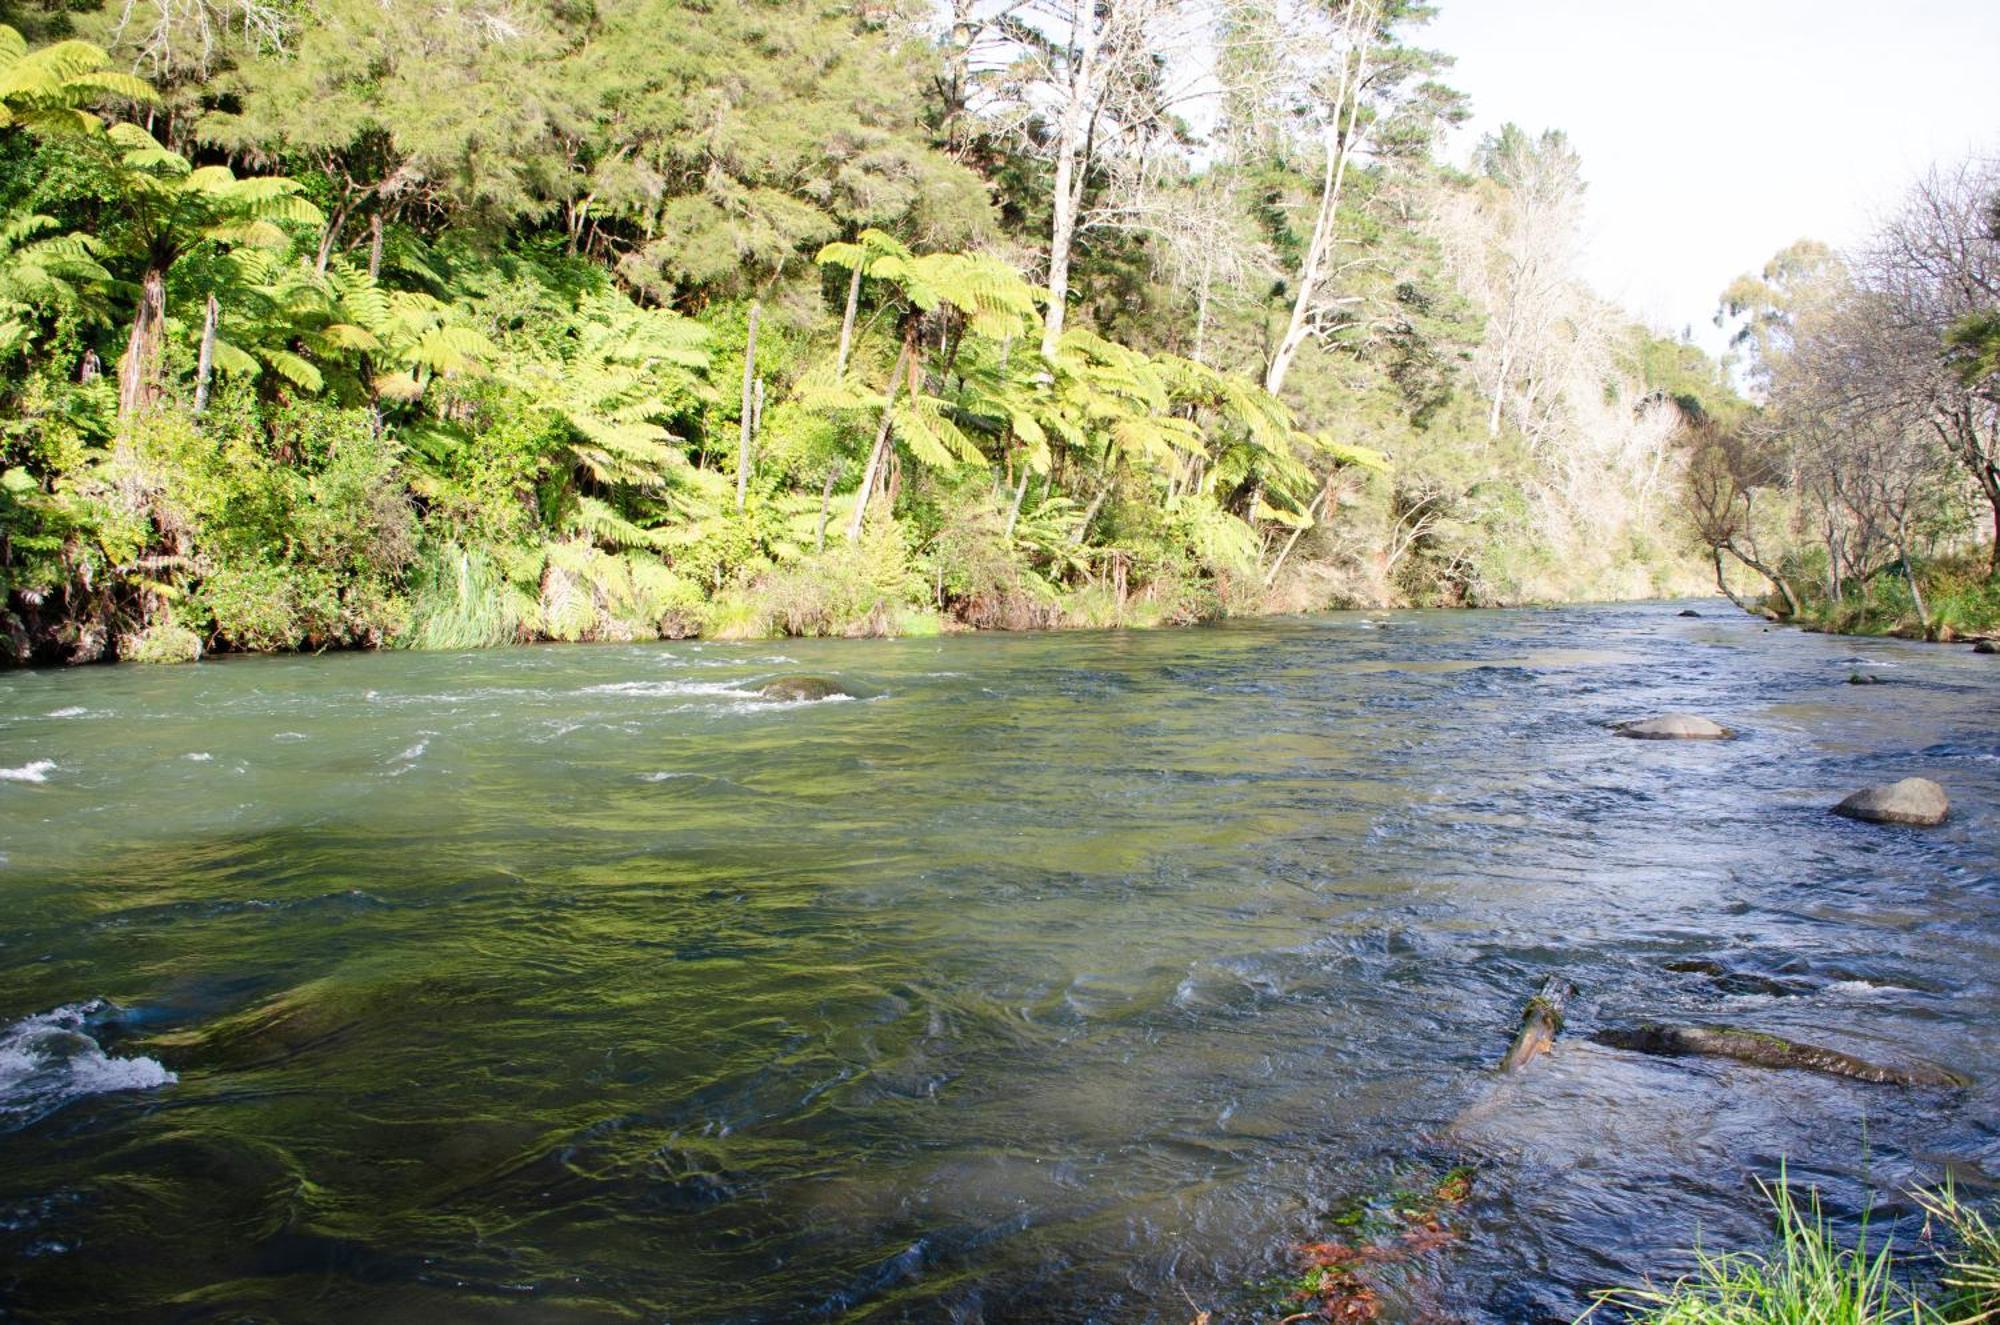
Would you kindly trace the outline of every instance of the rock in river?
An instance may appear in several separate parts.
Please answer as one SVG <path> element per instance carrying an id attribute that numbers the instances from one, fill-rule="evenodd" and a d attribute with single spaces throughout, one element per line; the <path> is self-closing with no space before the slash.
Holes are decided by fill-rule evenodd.
<path id="1" fill-rule="evenodd" d="M 1834 813 L 1854 819 L 1877 823 L 1928 826 L 1940 825 L 1949 815 L 1949 800 L 1942 787 L 1928 779 L 1911 777 L 1890 785 L 1868 788 L 1850 795 L 1834 807 Z"/>
<path id="2" fill-rule="evenodd" d="M 1990 655 L 2000 653 L 2000 641 L 1989 639 L 1981 639 L 1973 647 L 1974 653 Z"/>
<path id="3" fill-rule="evenodd" d="M 1702 615 L 1697 611 L 1693 609 L 1683 609 L 1677 615 L 1682 618 L 1698 618 Z"/>
<path id="4" fill-rule="evenodd" d="M 758 692 L 764 698 L 788 702 L 815 701 L 838 697 L 852 698 L 854 693 L 838 683 L 827 678 L 807 675 L 777 677 L 760 686 Z"/>
<path id="5" fill-rule="evenodd" d="M 1619 724 L 1616 729 L 1617 735 L 1636 739 L 1659 740 L 1729 740 L 1734 734 L 1731 730 L 1702 717 L 1685 714 L 1668 714 L 1659 717 Z"/>

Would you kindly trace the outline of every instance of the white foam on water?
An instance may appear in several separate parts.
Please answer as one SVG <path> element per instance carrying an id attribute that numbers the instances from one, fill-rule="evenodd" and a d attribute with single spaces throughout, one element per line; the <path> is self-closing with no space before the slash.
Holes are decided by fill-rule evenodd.
<path id="1" fill-rule="evenodd" d="M 720 695 L 742 697 L 749 693 L 742 688 L 740 683 L 678 681 L 629 681 L 584 687 L 578 694 L 613 694 L 652 697 L 664 697 L 694 695 Z"/>
<path id="2" fill-rule="evenodd" d="M 71 718 L 83 716 L 89 711 L 85 708 L 80 706 L 69 706 L 49 712 L 46 716 L 50 718 Z"/>
<path id="3" fill-rule="evenodd" d="M 7 781 L 29 783 L 43 783 L 47 781 L 47 775 L 57 767 L 53 760 L 38 760 L 16 768 L 0 769 L 0 781 Z"/>
<path id="4" fill-rule="evenodd" d="M 390 769 L 388 776 L 397 777 L 408 772 L 416 766 L 428 749 L 430 738 L 438 734 L 434 732 L 424 732 L 419 734 L 418 740 L 395 757 L 393 762 L 397 765 Z"/>
<path id="5" fill-rule="evenodd" d="M 24 1017 L 0 1031 L 0 1129 L 33 1121 L 76 1099 L 100 1093 L 153 1089 L 176 1082 L 178 1076 L 150 1057 L 121 1058 L 108 1055 L 88 1031 L 90 1018 L 107 1007 L 101 1000 L 94 1000 Z"/>
<path id="6" fill-rule="evenodd" d="M 201 763 L 210 762 L 213 758 L 213 754 L 206 752 L 191 752 L 183 756 L 187 761 Z"/>

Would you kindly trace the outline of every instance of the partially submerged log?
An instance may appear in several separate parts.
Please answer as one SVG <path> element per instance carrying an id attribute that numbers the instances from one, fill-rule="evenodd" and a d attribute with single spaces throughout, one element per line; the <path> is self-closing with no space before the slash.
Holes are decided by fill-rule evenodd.
<path id="1" fill-rule="evenodd" d="M 1550 1050 L 1562 1028 L 1569 1000 L 1575 995 L 1575 987 L 1559 976 L 1546 977 L 1537 995 L 1530 999 L 1524 1011 L 1520 1028 L 1510 1049 L 1498 1069 L 1503 1073 L 1514 1071 Z"/>
<path id="2" fill-rule="evenodd" d="M 1609 1046 L 1663 1057 L 1721 1057 L 1765 1068 L 1805 1070 L 1878 1084 L 1959 1089 L 1969 1084 L 1965 1077 L 1933 1064 L 1917 1063 L 1901 1066 L 1873 1063 L 1836 1050 L 1790 1041 L 1774 1035 L 1723 1027 L 1646 1024 L 1635 1028 L 1600 1031 L 1593 1039 Z"/>

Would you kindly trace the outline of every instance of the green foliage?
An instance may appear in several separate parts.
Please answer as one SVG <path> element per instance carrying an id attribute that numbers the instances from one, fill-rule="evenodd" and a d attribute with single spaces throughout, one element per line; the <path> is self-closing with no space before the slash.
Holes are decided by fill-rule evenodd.
<path id="1" fill-rule="evenodd" d="M 363 0 L 281 9 L 195 44 L 179 10 L 147 33 L 85 3 L 73 26 L 109 44 L 0 42 L 0 575 L 7 635 L 48 657 L 87 656 L 98 636 L 131 650 L 286 649 L 381 644 L 454 649 L 530 639 L 631 639 L 691 633 L 848 635 L 981 626 L 1170 623 L 1326 601 L 1491 601 L 1645 579 L 1672 553 L 1622 535 L 1550 552 L 1533 448 L 1517 435 L 1483 439 L 1473 363 L 1486 331 L 1420 216 L 1425 188 L 1458 188 L 1427 159 L 1437 128 L 1462 114 L 1430 55 L 1392 43 L 1363 123 L 1381 149 L 1349 182 L 1327 312 L 1278 399 L 1259 385 L 1272 310 L 1255 290 L 1307 241 L 1296 222 L 1316 189 L 1316 152 L 1283 129 L 1206 163 L 1160 157 L 1157 203 L 1196 221 L 1092 227 L 1074 249 L 1068 328 L 1043 357 L 1044 263 L 1051 180 L 1035 136 L 1003 133 L 969 109 L 951 57 L 896 11 L 530 0 L 501 14 L 392 12 Z M 1686 352 L 1640 341 L 1625 371 L 1692 410 L 1718 380 Z M 1113 173 L 1091 164 L 1080 183 L 1091 202 L 1112 202 Z M 752 300 L 763 314 L 753 363 L 745 333 Z M 739 504 L 736 473 L 744 423 L 753 425 Z M 1394 5 L 1391 29 L 1423 16 Z"/>
<path id="2" fill-rule="evenodd" d="M 1620 1290 L 1603 1294 L 1586 1318 L 1607 1306 L 1642 1325 L 1978 1325 L 2000 1311 L 2000 1239 L 1986 1213 L 1960 1197 L 1952 1187 L 1914 1195 L 1929 1217 L 1924 1240 L 1938 1246 L 1939 1264 L 1896 1259 L 1887 1238 L 1871 1249 L 1870 1231 L 1864 1224 L 1855 1246 L 1845 1246 L 1822 1214 L 1816 1191 L 1803 1206 L 1782 1174 L 1778 1182 L 1763 1188 L 1775 1214 L 1776 1234 L 1771 1250 L 1714 1254 L 1696 1251 L 1696 1271 L 1667 1287 Z"/>
<path id="3" fill-rule="evenodd" d="M 1940 1190 L 1917 1193 L 1918 1200 L 1944 1236 L 1942 1288 L 1946 1301 L 1930 1313 L 1946 1325 L 1974 1325 L 2000 1316 L 2000 1231 L 1986 1212 L 1963 1198 L 1949 1182 Z"/>
<path id="4" fill-rule="evenodd" d="M 425 649 L 452 650 L 483 648 L 521 640 L 526 634 L 525 624 L 534 614 L 537 605 L 511 583 L 500 566 L 484 551 L 447 543 L 428 543 L 411 575 L 409 612 L 405 628 L 394 638 L 398 646 Z"/>
<path id="5" fill-rule="evenodd" d="M 70 40 L 31 50 L 22 35 L 12 27 L 0 25 L 0 129 L 17 125 L 41 132 L 87 132 L 102 124 L 91 108 L 110 97 L 144 104 L 155 99 L 152 88 L 131 74 L 109 69 L 110 59 L 105 51 L 86 42 Z"/>
<path id="6" fill-rule="evenodd" d="M 123 661 L 145 664 L 169 664 L 193 662 L 201 658 L 202 648 L 200 637 L 192 630 L 168 618 L 155 622 L 143 630 L 121 639 L 117 656 Z"/>
<path id="7" fill-rule="evenodd" d="M 397 475 L 398 448 L 390 438 L 376 434 L 365 411 L 299 402 L 272 416 L 270 439 L 233 427 L 217 449 L 214 438 L 180 415 L 158 414 L 133 435 L 133 478 L 154 490 L 154 520 L 177 532 L 174 565 L 198 619 L 224 647 L 264 650 L 382 643 L 401 627 L 400 581 L 415 556 L 416 522 Z"/>
<path id="8" fill-rule="evenodd" d="M 2000 635 L 2000 583 L 1984 554 L 1912 559 L 1912 567 L 1926 610 L 1921 615 L 1899 562 L 1884 566 L 1861 581 L 1844 583 L 1840 597 L 1828 598 L 1824 578 L 1825 556 L 1808 552 L 1787 563 L 1800 598 L 1799 624 L 1836 633 L 1944 639 Z"/>
<path id="9" fill-rule="evenodd" d="M 737 605 L 730 608 L 730 628 L 745 635 L 838 636 L 852 637 L 900 634 L 912 611 L 923 605 L 923 582 L 913 571 L 901 529 L 890 523 L 871 524 L 858 544 L 838 546 L 769 572 L 750 586 Z"/>

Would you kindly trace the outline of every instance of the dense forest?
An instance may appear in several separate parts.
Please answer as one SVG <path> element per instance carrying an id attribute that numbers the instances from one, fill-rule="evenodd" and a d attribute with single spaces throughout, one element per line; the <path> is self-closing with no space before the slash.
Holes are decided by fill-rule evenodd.
<path id="1" fill-rule="evenodd" d="M 1412 0 L 881 0 L 844 4 L 512 0 L 405 7 L 356 0 L 90 0 L 0 7 L 0 390 L 7 397 L 0 479 L 0 631 L 14 660 L 185 659 L 210 651 L 1022 627 L 1183 622 L 1248 611 L 1644 596 L 1701 589 L 1709 547 L 1749 559 L 1768 506 L 1795 532 L 1816 489 L 1741 420 L 1792 411 L 1813 319 L 1742 293 L 1770 405 L 1749 411 L 1698 349 L 1646 330 L 1590 292 L 1576 274 L 1584 167 L 1561 132 L 1505 128 L 1454 169 L 1443 140 L 1469 113 Z M 1692 536 L 1683 478 L 1721 471 L 1729 530 Z M 1895 525 L 1876 519 L 1839 548 L 1831 585 L 1873 569 Z M 1912 507 L 1901 545 L 1943 525 Z"/>

